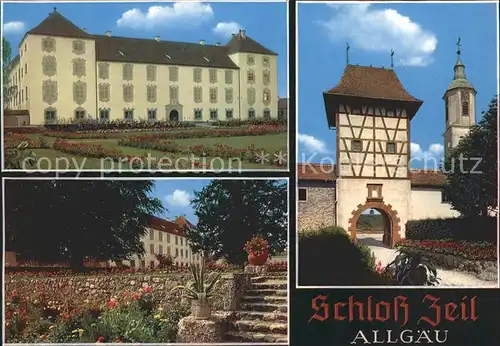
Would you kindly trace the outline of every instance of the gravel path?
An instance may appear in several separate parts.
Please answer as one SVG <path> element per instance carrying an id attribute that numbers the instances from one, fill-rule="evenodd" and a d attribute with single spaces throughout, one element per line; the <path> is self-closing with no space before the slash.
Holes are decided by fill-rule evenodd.
<path id="1" fill-rule="evenodd" d="M 494 281 L 487 281 L 479 279 L 474 274 L 438 268 L 438 278 L 440 278 L 440 282 L 439 287 L 481 287 L 486 288 L 497 287 L 497 283 Z M 383 267 L 393 261 L 396 255 L 396 250 L 386 247 L 381 241 L 381 235 L 375 234 L 359 234 L 357 238 L 360 242 L 369 246 L 375 254 L 377 261 L 381 261 Z"/>

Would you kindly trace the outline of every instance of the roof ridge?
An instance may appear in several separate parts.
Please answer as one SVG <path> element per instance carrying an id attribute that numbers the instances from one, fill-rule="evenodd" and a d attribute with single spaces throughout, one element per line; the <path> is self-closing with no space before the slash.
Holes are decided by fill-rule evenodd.
<path id="1" fill-rule="evenodd" d="M 154 38 L 138 38 L 122 36 L 110 36 L 99 34 L 90 34 L 92 37 L 110 39 L 117 39 L 136 40 L 151 41 L 155 41 L 159 43 L 165 43 L 186 44 L 195 46 L 199 46 L 210 47 L 227 49 L 228 48 L 224 45 L 204 44 L 203 45 L 199 43 L 191 42 L 176 41 L 164 40 L 159 40 L 159 41 Z"/>

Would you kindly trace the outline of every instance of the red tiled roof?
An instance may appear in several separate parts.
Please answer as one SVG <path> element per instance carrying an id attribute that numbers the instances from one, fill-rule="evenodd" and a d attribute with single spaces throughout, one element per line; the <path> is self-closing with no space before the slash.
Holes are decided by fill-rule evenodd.
<path id="1" fill-rule="evenodd" d="M 389 69 L 374 67 L 347 65 L 339 83 L 332 89 L 325 93 L 339 95 L 391 100 L 413 102 L 421 102 L 406 91 L 393 70 Z"/>
<path id="2" fill-rule="evenodd" d="M 297 175 L 299 180 L 305 180 L 328 181 L 335 181 L 336 179 L 335 165 L 327 164 L 305 163 L 297 163 Z"/>
<path id="3" fill-rule="evenodd" d="M 151 221 L 148 227 L 156 230 L 161 231 L 172 234 L 181 236 L 185 237 L 184 230 L 185 227 L 194 228 L 194 225 L 184 218 L 177 218 L 175 222 L 169 221 L 152 215 Z"/>
<path id="4" fill-rule="evenodd" d="M 297 165 L 297 172 L 298 180 L 329 181 L 336 181 L 335 169 L 335 165 L 327 164 L 299 163 Z M 410 171 L 411 184 L 415 186 L 429 186 L 440 187 L 444 185 L 444 175 L 442 172 L 434 170 L 425 170 L 415 169 Z"/>

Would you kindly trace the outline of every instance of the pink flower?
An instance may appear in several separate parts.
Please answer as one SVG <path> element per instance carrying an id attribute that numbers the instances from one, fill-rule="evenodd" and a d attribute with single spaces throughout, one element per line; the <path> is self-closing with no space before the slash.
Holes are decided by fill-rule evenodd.
<path id="1" fill-rule="evenodd" d="M 118 302 L 115 298 L 111 298 L 108 303 L 108 307 L 111 309 L 115 308 L 118 303 Z"/>
<path id="2" fill-rule="evenodd" d="M 148 286 L 144 287 L 144 292 L 147 293 L 151 293 L 152 289 L 152 288 L 151 286 Z"/>
<path id="3" fill-rule="evenodd" d="M 101 336 L 97 339 L 96 343 L 100 343 L 104 341 L 106 339 L 102 336 Z"/>

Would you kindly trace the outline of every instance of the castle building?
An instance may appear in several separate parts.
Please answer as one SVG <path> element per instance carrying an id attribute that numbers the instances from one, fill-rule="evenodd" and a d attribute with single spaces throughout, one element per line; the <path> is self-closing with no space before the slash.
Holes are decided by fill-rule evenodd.
<path id="1" fill-rule="evenodd" d="M 203 260 L 203 256 L 200 252 L 194 253 L 191 248 L 189 242 L 184 233 L 186 228 L 197 228 L 182 216 L 173 221 L 166 220 L 153 216 L 150 224 L 146 227 L 147 231 L 146 235 L 141 238 L 145 252 L 143 256 L 134 255 L 130 260 L 122 261 L 123 264 L 135 268 L 144 268 L 157 266 L 159 262 L 156 257 L 157 254 L 162 255 L 170 255 L 176 265 L 186 266 L 190 264 L 201 265 Z M 114 263 L 109 264 L 114 265 Z"/>
<path id="2" fill-rule="evenodd" d="M 109 31 L 104 35 L 93 35 L 78 27 L 55 10 L 44 21 L 26 33 L 19 45 L 19 54 L 12 60 L 10 74 L 11 84 L 15 93 L 8 103 L 6 115 L 14 116 L 8 122 L 11 126 L 22 125 L 35 125 L 69 121 L 73 119 L 94 119 L 99 121 L 122 120 L 214 121 L 219 120 L 263 118 L 278 118 L 278 87 L 277 54 L 251 39 L 243 29 L 234 35 L 226 45 L 208 45 L 203 40 L 198 43 L 163 41 L 159 37 L 144 39 L 113 36 Z"/>
<path id="3" fill-rule="evenodd" d="M 298 219 L 299 231 L 303 232 L 325 226 L 338 226 L 344 228 L 355 239 L 360 230 L 358 223 L 360 216 L 375 210 L 383 216 L 384 224 L 381 233 L 383 243 L 390 247 L 405 236 L 405 225 L 407 221 L 434 218 L 458 217 L 458 213 L 452 209 L 443 193 L 444 177 L 437 166 L 431 170 L 411 169 L 410 133 L 411 123 L 423 102 L 406 91 L 393 69 L 347 65 L 339 83 L 332 89 L 323 94 L 329 128 L 336 130 L 336 165 L 302 163 L 298 165 Z M 446 108 L 444 142 L 446 152 L 456 146 L 463 135 L 467 134 L 475 120 L 475 90 L 466 78 L 459 48 L 453 80 L 444 94 Z"/>

